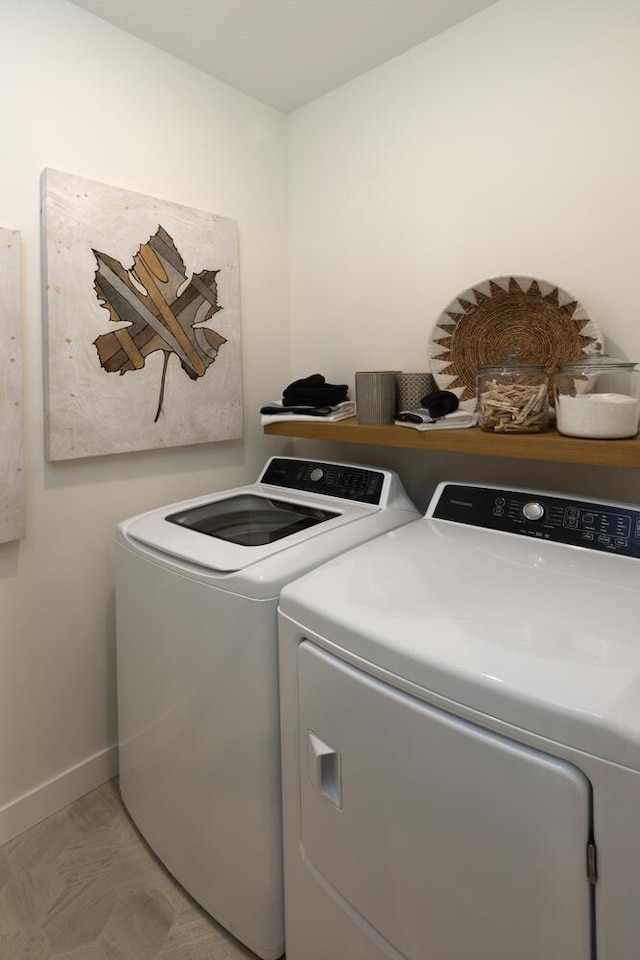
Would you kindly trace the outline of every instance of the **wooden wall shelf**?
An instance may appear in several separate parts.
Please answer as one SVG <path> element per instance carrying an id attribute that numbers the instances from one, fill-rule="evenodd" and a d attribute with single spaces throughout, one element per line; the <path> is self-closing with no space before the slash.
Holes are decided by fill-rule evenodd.
<path id="1" fill-rule="evenodd" d="M 469 454 L 625 468 L 640 469 L 640 441 L 637 437 L 623 440 L 585 440 L 566 437 L 553 430 L 540 434 L 521 434 L 503 435 L 487 433 L 478 428 L 460 429 L 423 432 L 395 425 L 375 426 L 359 425 L 357 417 L 337 422 L 282 421 L 264 426 L 264 432 L 270 435 L 303 439 L 366 444 L 409 449 L 442 451 Z"/>

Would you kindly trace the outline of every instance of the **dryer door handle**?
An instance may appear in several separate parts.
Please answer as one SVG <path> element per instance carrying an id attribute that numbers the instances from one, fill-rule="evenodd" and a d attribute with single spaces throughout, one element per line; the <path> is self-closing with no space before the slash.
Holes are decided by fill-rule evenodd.
<path id="1" fill-rule="evenodd" d="M 325 742 L 309 729 L 307 748 L 307 764 L 309 777 L 312 783 L 326 799 L 339 809 L 342 809 L 341 757 L 340 752 Z"/>

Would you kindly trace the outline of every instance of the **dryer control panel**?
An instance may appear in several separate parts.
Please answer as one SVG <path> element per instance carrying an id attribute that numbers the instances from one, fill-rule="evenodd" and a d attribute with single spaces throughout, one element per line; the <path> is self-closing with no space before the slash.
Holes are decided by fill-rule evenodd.
<path id="1" fill-rule="evenodd" d="M 259 482 L 289 489 L 321 494 L 325 496 L 346 499 L 371 505 L 379 505 L 381 501 L 385 474 L 383 472 L 351 465 L 318 461 L 275 457 L 268 464 Z"/>
<path id="2" fill-rule="evenodd" d="M 626 505 L 567 497 L 533 491 L 445 483 L 438 487 L 426 516 L 473 526 L 587 548 L 594 550 L 640 559 L 640 509 Z"/>

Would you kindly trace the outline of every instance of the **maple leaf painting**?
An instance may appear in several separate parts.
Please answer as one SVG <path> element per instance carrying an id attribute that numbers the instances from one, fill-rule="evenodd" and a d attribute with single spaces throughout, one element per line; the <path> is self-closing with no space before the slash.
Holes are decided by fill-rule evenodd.
<path id="1" fill-rule="evenodd" d="M 126 270 L 119 261 L 105 253 L 93 249 L 97 264 L 94 287 L 100 303 L 108 310 L 113 322 L 127 322 L 127 326 L 99 336 L 94 342 L 102 368 L 109 373 L 117 372 L 121 375 L 144 367 L 147 355 L 162 350 L 164 358 L 155 423 L 162 412 L 167 368 L 171 355 L 175 354 L 188 377 L 194 381 L 204 376 L 226 339 L 215 331 L 201 325 L 221 309 L 217 301 L 216 269 L 204 270 L 187 280 L 185 265 L 169 233 L 160 225 L 157 232 L 138 248 L 131 271 Z"/>

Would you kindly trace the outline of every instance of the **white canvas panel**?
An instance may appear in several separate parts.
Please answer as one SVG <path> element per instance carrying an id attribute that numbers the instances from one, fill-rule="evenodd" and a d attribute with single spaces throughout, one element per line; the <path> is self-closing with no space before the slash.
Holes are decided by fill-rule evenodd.
<path id="1" fill-rule="evenodd" d="M 49 169 L 43 174 L 43 246 L 45 257 L 47 336 L 47 457 L 57 460 L 233 439 L 242 436 L 242 396 L 239 291 L 238 228 L 233 220 Z"/>
<path id="2" fill-rule="evenodd" d="M 0 543 L 15 540 L 24 537 L 24 487 L 21 395 L 22 391 L 20 256 L 20 235 L 18 231 L 0 228 Z"/>

